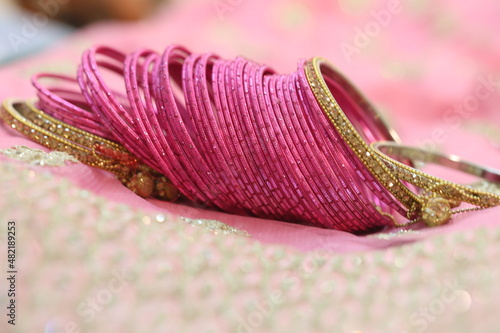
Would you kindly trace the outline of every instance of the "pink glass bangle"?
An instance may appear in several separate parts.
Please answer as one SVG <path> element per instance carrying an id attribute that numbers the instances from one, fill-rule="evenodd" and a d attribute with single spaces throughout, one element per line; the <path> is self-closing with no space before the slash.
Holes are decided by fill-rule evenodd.
<path id="1" fill-rule="evenodd" d="M 49 114 L 57 117 L 62 121 L 85 130 L 90 131 L 99 136 L 107 138 L 112 138 L 112 134 L 105 129 L 99 127 L 100 120 L 93 113 L 89 111 L 89 107 L 87 103 L 80 92 L 75 90 L 56 88 L 46 88 L 40 82 L 41 79 L 56 79 L 64 82 L 71 83 L 78 88 L 76 79 L 63 75 L 44 73 L 40 73 L 32 76 L 32 83 L 36 90 L 39 100 L 37 104 L 38 107 L 45 110 Z"/>
<path id="2" fill-rule="evenodd" d="M 318 119 L 325 122 L 325 129 L 329 130 L 332 136 L 336 136 L 343 143 L 338 146 L 344 151 L 343 155 L 349 162 L 358 176 L 385 205 L 384 207 L 379 206 L 377 210 L 385 211 L 384 216 L 393 210 L 405 215 L 407 206 L 415 197 L 410 191 L 406 191 L 401 187 L 399 182 L 373 153 L 367 145 L 368 139 L 366 133 L 357 129 L 364 128 L 358 122 L 361 115 L 354 116 L 345 114 L 326 84 L 321 69 L 326 66 L 326 62 L 320 58 L 314 58 L 303 65 L 304 69 L 302 82 L 309 100 L 311 100 L 310 107 L 321 110 L 325 116 Z M 373 122 L 371 136 L 377 138 L 390 135 L 391 131 L 376 130 L 382 127 L 383 121 L 375 114 L 368 113 L 363 121 L 365 124 Z M 400 201 L 392 195 L 396 190 L 405 192 Z"/>
<path id="3" fill-rule="evenodd" d="M 315 96 L 307 79 L 304 70 L 305 62 L 299 62 L 298 80 L 300 87 L 300 95 L 309 116 L 309 124 L 310 128 L 317 128 L 325 132 L 322 137 L 326 137 L 330 140 L 325 142 L 323 147 L 330 150 L 334 149 L 338 151 L 337 153 L 333 152 L 333 158 L 337 156 L 345 160 L 346 164 L 350 165 L 354 173 L 372 193 L 387 205 L 395 205 L 394 200 L 380 184 L 377 180 L 354 154 L 337 131 L 331 125 L 317 101 Z M 373 227 L 387 225 L 393 222 L 386 217 L 375 212 L 373 215 Z M 380 209 L 389 209 L 385 206 Z"/>
<path id="4" fill-rule="evenodd" d="M 243 177 L 243 182 L 246 190 L 252 197 L 255 207 L 262 211 L 261 216 L 265 216 L 270 217 L 275 216 L 267 200 L 262 188 L 259 186 L 257 176 L 254 172 L 256 168 L 253 160 L 253 156 L 249 156 L 248 147 L 245 138 L 243 137 L 240 125 L 239 115 L 242 111 L 239 101 L 238 88 L 239 83 L 237 77 L 235 61 L 224 61 L 224 87 L 226 100 L 222 102 L 227 106 L 222 108 L 221 117 L 225 121 L 225 125 L 228 130 L 228 141 L 234 153 L 234 165 Z"/>
<path id="5" fill-rule="evenodd" d="M 207 160 L 208 151 L 204 149 L 200 142 L 205 139 L 198 134 L 197 125 L 198 120 L 196 117 L 200 112 L 197 98 L 196 97 L 196 87 L 206 91 L 206 80 L 197 82 L 199 86 L 195 86 L 196 77 L 194 76 L 196 64 L 202 56 L 191 54 L 185 61 L 183 68 L 183 89 L 186 100 L 186 105 L 184 121 L 187 135 L 181 135 L 182 139 L 186 142 L 184 146 L 189 145 L 189 149 L 184 151 L 186 154 L 193 170 L 199 174 L 202 183 L 198 185 L 201 189 L 202 186 L 209 187 L 214 197 L 214 201 L 220 208 L 232 213 L 243 213 L 244 211 L 239 202 L 234 197 L 229 187 L 222 181 L 219 173 L 214 172 Z"/>
<path id="6" fill-rule="evenodd" d="M 197 134 L 199 145 L 203 147 L 207 162 L 212 170 L 212 174 L 218 177 L 218 181 L 225 186 L 225 189 L 231 197 L 232 201 L 235 206 L 245 210 L 246 213 L 257 214 L 252 204 L 252 197 L 246 195 L 245 189 L 238 186 L 231 167 L 229 166 L 227 156 L 227 148 L 224 139 L 220 134 L 219 123 L 216 117 L 215 110 L 215 92 L 218 88 L 213 86 L 217 74 L 214 68 L 215 64 L 218 60 L 218 56 L 211 54 L 205 54 L 197 61 L 194 79 L 195 104 L 197 102 L 197 107 L 192 109 L 194 122 L 195 132 Z"/>
<path id="7" fill-rule="evenodd" d="M 276 76 L 269 82 L 273 85 L 270 94 L 276 102 L 273 103 L 274 117 L 277 125 L 280 129 L 279 135 L 277 136 L 284 160 L 288 163 L 288 169 L 293 170 L 296 177 L 296 182 L 300 189 L 301 193 L 308 194 L 300 199 L 305 204 L 310 203 L 306 206 L 308 211 L 314 213 L 314 223 L 323 226 L 329 226 L 333 221 L 335 226 L 341 226 L 343 217 L 349 219 L 350 212 L 346 211 L 344 206 L 340 202 L 341 193 L 336 193 L 331 197 L 325 196 L 325 186 L 318 186 L 318 180 L 319 176 L 313 172 L 311 176 L 309 170 L 303 167 L 306 166 L 304 156 L 298 153 L 299 149 L 304 150 L 304 145 L 301 141 L 297 147 L 294 143 L 290 131 L 288 127 L 292 125 L 286 123 L 288 111 L 285 103 L 282 89 L 282 85 L 286 76 Z M 315 156 L 315 160 L 320 156 Z"/>
<path id="8" fill-rule="evenodd" d="M 307 218 L 304 214 L 301 205 L 291 202 L 292 197 L 283 193 L 278 181 L 279 175 L 276 168 L 271 164 L 277 160 L 269 157 L 267 152 L 265 139 L 260 132 L 261 127 L 258 123 L 257 116 L 267 111 L 262 107 L 257 98 L 258 94 L 256 90 L 260 84 L 261 88 L 264 84 L 263 80 L 265 76 L 274 74 L 274 71 L 268 67 L 254 63 L 243 58 L 239 58 L 239 63 L 246 62 L 246 66 L 242 70 L 243 85 L 239 91 L 247 113 L 242 116 L 246 130 L 251 135 L 246 135 L 250 142 L 252 147 L 252 155 L 256 162 L 257 172 L 269 198 L 270 204 L 274 207 L 278 207 L 277 212 L 284 219 L 292 221 L 299 216 L 303 216 Z"/>
<path id="9" fill-rule="evenodd" d="M 235 124 L 237 124 L 237 136 L 239 139 L 239 144 L 242 148 L 245 156 L 253 174 L 257 186 L 262 194 L 263 200 L 270 208 L 274 215 L 282 218 L 288 215 L 291 208 L 287 202 L 278 202 L 274 196 L 273 189 L 267 180 L 266 165 L 260 150 L 259 140 L 254 127 L 252 116 L 255 112 L 261 112 L 252 107 L 252 100 L 247 98 L 250 91 L 249 82 L 250 78 L 247 72 L 253 68 L 259 66 L 241 57 L 237 57 L 233 64 L 236 89 L 233 90 L 239 111 L 235 112 Z"/>
<path id="10" fill-rule="evenodd" d="M 214 64 L 214 94 L 214 100 L 216 108 L 221 137 L 225 140 L 228 154 L 226 157 L 229 164 L 234 173 L 237 184 L 248 198 L 248 202 L 252 208 L 252 211 L 258 216 L 263 216 L 268 213 L 262 202 L 258 197 L 254 195 L 255 191 L 249 190 L 248 185 L 252 178 L 249 165 L 244 163 L 247 161 L 239 157 L 243 154 L 241 148 L 237 143 L 236 134 L 237 128 L 229 111 L 234 103 L 235 98 L 233 95 L 236 89 L 233 90 L 231 85 L 226 84 L 229 70 L 232 64 L 228 61 L 220 60 Z"/>
<path id="11" fill-rule="evenodd" d="M 155 91 L 158 114 L 158 120 L 159 130 L 163 132 L 162 143 L 163 150 L 166 154 L 164 161 L 168 166 L 163 172 L 174 174 L 179 188 L 187 192 L 191 200 L 210 206 L 214 207 L 213 198 L 210 191 L 204 193 L 198 186 L 203 183 L 198 174 L 193 171 L 191 163 L 187 159 L 182 146 L 183 144 L 179 136 L 186 138 L 188 137 L 185 127 L 183 131 L 183 120 L 180 112 L 185 113 L 185 107 L 175 94 L 174 89 L 174 84 L 182 85 L 182 65 L 190 53 L 187 49 L 177 46 L 170 46 L 164 52 L 160 59 L 156 64 L 154 72 Z"/>
<path id="12" fill-rule="evenodd" d="M 298 156 L 305 156 L 300 164 L 305 173 L 309 175 L 308 183 L 313 184 L 318 188 L 316 194 L 324 203 L 328 207 L 335 210 L 337 214 L 341 211 L 348 212 L 342 214 L 341 224 L 348 223 L 352 225 L 356 221 L 362 220 L 362 216 L 358 215 L 357 210 L 350 206 L 351 205 L 349 195 L 346 189 L 344 174 L 339 168 L 335 159 L 327 161 L 327 156 L 319 149 L 318 140 L 322 139 L 316 136 L 319 134 L 309 129 L 307 123 L 304 121 L 307 117 L 297 95 L 297 91 L 294 87 L 296 83 L 296 74 L 286 77 L 279 92 L 285 94 L 281 97 L 287 104 L 288 108 L 283 108 L 284 122 L 288 127 L 283 129 L 288 132 L 292 141 L 291 146 L 299 149 Z M 297 120 L 301 118 L 302 124 Z"/>

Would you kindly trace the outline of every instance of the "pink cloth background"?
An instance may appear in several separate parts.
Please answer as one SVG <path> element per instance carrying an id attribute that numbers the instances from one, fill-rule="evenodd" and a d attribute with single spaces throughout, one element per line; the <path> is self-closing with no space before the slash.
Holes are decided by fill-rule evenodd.
<path id="1" fill-rule="evenodd" d="M 282 72 L 294 71 L 298 59 L 319 56 L 327 58 L 349 77 L 390 120 L 406 144 L 420 145 L 435 137 L 432 145 L 449 153 L 454 153 L 473 161 L 500 168 L 500 117 L 496 109 L 500 103 L 500 85 L 496 85 L 485 99 L 466 116 L 450 119 L 450 111 L 454 105 L 463 103 L 473 97 L 482 77 L 500 81 L 500 36 L 496 35 L 500 3 L 484 0 L 472 2 L 462 1 L 307 1 L 233 1 L 234 5 L 222 0 L 176 1 L 159 10 L 156 16 L 139 23 L 100 23 L 86 28 L 43 53 L 0 69 L 0 100 L 11 97 L 28 98 L 35 96 L 28 78 L 39 70 L 73 73 L 82 51 L 92 44 L 106 44 L 129 52 L 142 46 L 161 51 L 167 44 L 178 43 L 198 52 L 213 51 L 224 57 L 240 55 L 268 64 Z M 338 252 L 362 251 L 392 246 L 447 232 L 453 232 L 480 226 L 497 227 L 500 222 L 500 209 L 496 208 L 455 217 L 452 224 L 388 240 L 351 235 L 347 233 L 203 210 L 182 205 L 142 199 L 134 195 L 105 172 L 83 165 L 72 165 L 60 168 L 50 168 L 55 173 L 70 179 L 80 186 L 112 200 L 150 211 L 166 211 L 178 215 L 195 218 L 215 219 L 247 231 L 258 241 L 290 245 L 305 251 L 320 247 Z M 37 149 L 42 147 L 1 126 L 0 131 L 0 149 L 23 144 Z M 348 44 L 357 52 L 348 57 L 341 49 Z M 360 30 L 370 32 L 364 43 L 360 42 Z M 375 20 L 386 12 L 384 26 Z M 387 14 L 395 6 L 401 9 L 396 13 Z M 226 8 L 225 13 L 219 12 L 216 8 Z"/>

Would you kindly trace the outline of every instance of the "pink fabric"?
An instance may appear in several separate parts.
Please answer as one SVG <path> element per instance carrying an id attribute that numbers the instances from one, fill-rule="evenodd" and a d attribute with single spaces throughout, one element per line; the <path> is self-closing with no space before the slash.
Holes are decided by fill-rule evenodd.
<path id="1" fill-rule="evenodd" d="M 439 1 L 415 5 L 402 1 L 400 12 L 392 14 L 389 5 L 392 1 L 363 2 L 370 6 L 358 8 L 346 1 L 244 1 L 220 17 L 211 0 L 172 3 L 148 21 L 136 24 L 114 23 L 101 23 L 86 28 L 45 53 L 16 63 L 0 70 L 1 83 L 0 100 L 11 97 L 29 98 L 35 95 L 28 77 L 37 72 L 59 70 L 72 74 L 83 50 L 91 45 L 108 44 L 128 52 L 143 46 L 161 51 L 166 44 L 178 43 L 198 52 L 214 51 L 226 58 L 241 55 L 286 73 L 295 71 L 297 59 L 323 56 L 332 62 L 366 93 L 368 97 L 387 114 L 405 143 L 416 145 L 437 146 L 473 161 L 500 168 L 499 114 L 495 109 L 500 103 L 500 60 L 500 36 L 492 32 L 497 31 L 496 3 L 484 0 L 472 2 Z M 111 200 L 152 211 L 165 211 L 188 217 L 216 219 L 249 232 L 258 241 L 291 245 L 305 251 L 321 247 L 339 252 L 372 250 L 399 244 L 445 232 L 451 232 L 481 226 L 497 227 L 500 222 L 499 207 L 454 217 L 454 223 L 440 228 L 424 230 L 418 234 L 386 240 L 357 236 L 342 232 L 227 214 L 153 200 L 145 200 L 133 194 L 107 173 L 84 165 L 49 169 Z M 1 126 L 0 131 L 0 149 L 20 144 L 36 148 L 40 146 Z M 375 26 L 380 13 L 388 13 L 388 22 L 378 23 L 378 34 L 368 29 Z"/>

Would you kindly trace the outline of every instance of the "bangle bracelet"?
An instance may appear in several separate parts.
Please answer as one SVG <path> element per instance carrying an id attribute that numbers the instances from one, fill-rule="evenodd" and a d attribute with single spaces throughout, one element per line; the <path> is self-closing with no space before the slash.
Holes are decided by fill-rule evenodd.
<path id="1" fill-rule="evenodd" d="M 58 120 L 37 109 L 31 100 L 25 103 L 6 100 L 0 109 L 0 117 L 14 129 L 24 134 L 33 140 L 51 149 L 65 152 L 73 156 L 82 163 L 114 173 L 120 181 L 135 193 L 142 197 L 147 197 L 151 196 L 162 200 L 173 201 L 179 197 L 180 193 L 167 178 L 161 175 L 142 163 L 122 146 L 118 144 L 74 127 Z"/>
<path id="2" fill-rule="evenodd" d="M 77 79 L 57 74 L 41 73 L 33 76 L 31 81 L 37 92 L 38 99 L 37 106 L 41 109 L 46 110 L 47 114 L 54 116 L 70 125 L 80 128 L 87 131 L 92 131 L 94 134 L 104 138 L 113 139 L 112 134 L 103 127 L 99 127 L 99 119 L 95 114 L 84 109 L 89 107 L 87 103 L 80 92 L 74 90 L 58 88 L 46 88 L 40 83 L 40 79 L 56 79 L 66 85 L 71 84 L 77 86 Z"/>
<path id="3" fill-rule="evenodd" d="M 240 145 L 250 154 L 243 152 L 249 156 L 248 160 L 254 170 L 261 170 L 255 178 L 257 183 L 264 195 L 265 200 L 276 214 L 292 220 L 294 216 L 300 215 L 307 219 L 312 220 L 312 216 L 307 212 L 301 211 L 301 206 L 293 203 L 295 196 L 291 195 L 287 195 L 283 196 L 277 195 L 280 189 L 275 187 L 272 175 L 276 170 L 269 163 L 273 160 L 267 161 L 266 154 L 263 153 L 263 147 L 260 142 L 257 121 L 255 117 L 258 113 L 263 112 L 259 108 L 257 97 L 253 90 L 258 80 L 262 80 L 262 73 L 268 71 L 268 67 L 257 64 L 239 56 L 232 64 L 236 74 L 236 88 L 234 91 L 240 112 L 237 112 L 238 133 L 237 134 L 240 138 Z"/>
<path id="4" fill-rule="evenodd" d="M 84 52 L 75 78 L 61 77 L 64 85 L 46 88 L 36 80 L 51 74 L 40 74 L 34 78 L 40 106 L 63 123 L 81 128 L 84 138 L 92 134 L 119 143 L 122 150 L 115 148 L 105 151 L 91 144 L 72 147 L 72 151 L 86 156 L 90 153 L 110 161 L 101 164 L 111 170 L 118 169 L 120 158 L 114 158 L 118 150 L 134 157 L 133 169 L 146 167 L 168 178 L 190 201 L 231 213 L 283 220 L 354 232 L 365 232 L 396 224 L 393 212 L 404 214 L 410 219 L 417 218 L 425 199 L 411 191 L 368 145 L 374 141 L 399 140 L 363 96 L 338 72 L 321 58 L 300 62 L 295 73 L 282 75 L 265 66 L 240 57 L 232 60 L 225 60 L 212 53 L 194 54 L 181 46 L 171 45 L 161 54 L 145 48 L 126 54 L 105 46 L 93 47 Z M 122 82 L 108 79 L 106 71 L 119 76 Z M 125 183 L 130 174 L 120 176 Z M 73 90 L 76 83 L 80 91 Z"/>
<path id="5" fill-rule="evenodd" d="M 401 145 L 391 142 L 379 142 L 370 144 L 374 151 L 385 163 L 392 173 L 401 180 L 423 189 L 422 194 L 419 195 L 423 204 L 419 207 L 413 207 L 421 217 L 417 221 L 421 220 L 430 226 L 434 226 L 443 224 L 450 220 L 452 214 L 496 206 L 500 204 L 500 194 L 486 191 L 448 181 L 425 173 L 396 160 L 395 158 L 404 159 L 409 159 L 416 162 L 432 163 L 467 173 L 481 178 L 489 182 L 500 182 L 500 170 L 481 166 L 461 160 L 458 156 L 451 155 L 447 156 L 442 154 L 423 150 L 418 148 Z M 452 211 L 451 208 L 457 207 L 464 202 L 480 207 Z M 486 190 L 489 186 L 483 186 Z"/>
<path id="6" fill-rule="evenodd" d="M 404 215 L 405 211 L 401 204 L 407 209 L 406 216 L 410 219 L 416 217 L 410 207 L 421 207 L 422 203 L 421 199 L 407 188 L 390 170 L 368 144 L 374 140 L 395 140 L 394 131 L 390 130 L 373 108 L 367 106 L 365 114 L 355 107 L 351 109 L 348 116 L 339 105 L 323 76 L 323 70 L 339 79 L 340 77 L 324 59 L 320 58 L 314 58 L 305 64 L 306 77 L 318 103 L 342 138 L 344 143 L 348 145 L 351 153 L 347 152 L 344 156 L 351 157 L 353 152 L 357 158 L 354 162 L 361 162 L 360 171 L 369 170 L 369 173 L 363 175 L 367 178 L 366 184 L 382 200 Z M 351 95 L 356 91 L 345 79 L 342 85 L 348 88 Z M 355 94 L 356 101 L 363 101 L 362 105 L 369 105 L 359 93 Z M 386 191 L 394 196 L 397 200 L 387 197 Z"/>

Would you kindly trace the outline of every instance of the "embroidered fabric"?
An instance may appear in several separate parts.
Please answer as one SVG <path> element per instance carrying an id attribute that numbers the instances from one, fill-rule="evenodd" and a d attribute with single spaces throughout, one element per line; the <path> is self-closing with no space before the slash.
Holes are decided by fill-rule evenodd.
<path id="1" fill-rule="evenodd" d="M 69 161 L 75 163 L 79 163 L 76 158 L 64 152 L 54 151 L 48 153 L 38 149 L 35 149 L 24 146 L 13 146 L 12 148 L 0 149 L 0 153 L 6 156 L 22 161 L 27 162 L 33 165 L 48 166 L 64 166 L 66 161 Z"/>
<path id="2" fill-rule="evenodd" d="M 18 240 L 16 267 L 18 274 L 18 313 L 29 314 L 29 320 L 19 315 L 15 329 L 21 331 L 143 332 L 145 327 L 152 332 L 397 332 L 494 332 L 498 321 L 495 312 L 500 286 L 500 271 L 495 263 L 500 255 L 500 230 L 485 228 L 443 235 L 412 244 L 380 251 L 336 255 L 324 249 L 303 253 L 288 247 L 261 244 L 239 232 L 229 232 L 225 226 L 187 219 L 178 219 L 171 215 L 151 214 L 122 205 L 117 205 L 50 174 L 11 163 L 2 163 L 0 167 L 0 214 L 0 239 L 6 239 L 7 221 L 15 221 Z M 6 247 L 2 246 L 0 255 L 5 258 Z"/>

